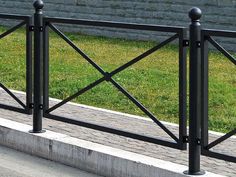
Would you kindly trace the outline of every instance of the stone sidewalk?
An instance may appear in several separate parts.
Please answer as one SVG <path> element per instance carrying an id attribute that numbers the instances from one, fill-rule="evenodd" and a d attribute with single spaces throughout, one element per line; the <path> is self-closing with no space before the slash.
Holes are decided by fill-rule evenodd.
<path id="1" fill-rule="evenodd" d="M 78 138 L 97 143 L 145 155 L 164 160 L 188 166 L 188 156 L 187 151 L 182 151 L 162 146 L 140 141 L 94 130 L 48 119 L 43 119 L 43 126 L 44 128 L 52 131 L 69 135 Z M 170 140 L 168 135 L 155 124 L 153 122 L 141 117 L 124 114 L 106 110 L 70 103 L 69 103 L 54 111 L 53 114 L 86 121 L 130 131 L 151 136 L 158 137 Z M 215 173 L 232 177 L 236 175 L 236 164 L 202 156 L 201 159 L 201 163 L 202 169 Z M 22 123 L 32 125 L 32 116 L 22 114 L 6 110 L 0 109 L 0 114 L 1 118 L 12 120 Z M 233 155 L 236 155 L 236 138 L 234 137 L 215 147 L 214 151 Z M 12 105 L 16 105 L 17 103 L 0 89 L 0 103 Z M 178 127 L 174 124 L 165 123 L 166 127 L 178 136 Z M 220 136 L 216 133 L 210 133 L 210 141 Z M 25 95 L 22 93 L 15 93 L 21 100 L 25 100 Z M 53 105 L 59 101 L 52 99 L 49 103 Z"/>

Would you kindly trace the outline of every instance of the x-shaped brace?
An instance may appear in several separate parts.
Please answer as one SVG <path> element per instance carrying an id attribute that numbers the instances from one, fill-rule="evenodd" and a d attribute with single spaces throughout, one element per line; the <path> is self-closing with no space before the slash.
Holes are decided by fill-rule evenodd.
<path id="1" fill-rule="evenodd" d="M 174 35 L 156 46 L 148 50 L 147 51 L 128 62 L 109 73 L 110 72 L 106 72 L 99 66 L 90 58 L 80 49 L 67 37 L 59 30 L 53 25 L 50 23 L 47 25 L 63 39 L 73 48 L 85 59 L 95 68 L 103 75 L 103 77 L 97 80 L 80 90 L 78 92 L 62 101 L 47 110 L 46 109 L 46 113 L 49 113 L 53 111 L 63 105 L 82 94 L 96 86 L 104 81 L 108 81 L 110 82 L 120 91 L 138 107 L 148 116 L 158 125 L 171 137 L 177 142 L 178 142 L 178 138 L 168 129 L 148 110 L 137 100 L 129 93 L 119 84 L 112 78 L 114 75 L 122 71 L 146 57 L 153 53 L 167 44 L 178 38 L 179 35 L 177 34 Z"/>

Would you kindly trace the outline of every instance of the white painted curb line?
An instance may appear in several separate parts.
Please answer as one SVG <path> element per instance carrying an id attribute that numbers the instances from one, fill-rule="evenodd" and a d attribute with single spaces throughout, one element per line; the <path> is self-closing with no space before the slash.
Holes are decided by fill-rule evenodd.
<path id="1" fill-rule="evenodd" d="M 31 126 L 0 118 L 0 144 L 8 147 L 34 155 L 65 164 L 95 174 L 108 177 L 182 177 L 187 176 L 182 173 L 188 168 L 186 166 L 180 165 L 165 161 L 137 154 L 91 142 L 70 137 L 66 135 L 50 131 L 46 131 L 46 133 L 38 134 L 32 134 L 28 132 L 31 128 Z M 203 177 L 223 177 L 221 176 L 207 172 Z"/>

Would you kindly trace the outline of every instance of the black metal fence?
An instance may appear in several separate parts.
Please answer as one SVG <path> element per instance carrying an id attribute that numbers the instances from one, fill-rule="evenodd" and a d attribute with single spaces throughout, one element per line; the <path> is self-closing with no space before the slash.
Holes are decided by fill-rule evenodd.
<path id="1" fill-rule="evenodd" d="M 22 113 L 32 114 L 32 32 L 33 32 L 30 27 L 31 25 L 32 27 L 32 20 L 31 16 L 15 15 L 4 14 L 0 14 L 0 19 L 16 20 L 19 21 L 17 25 L 11 28 L 2 34 L 0 35 L 0 39 L 1 39 L 12 33 L 23 26 L 25 26 L 26 36 L 26 85 L 26 103 L 24 103 L 13 93 L 5 86 L 1 83 L 0 82 L 0 87 L 6 91 L 20 106 L 21 108 L 14 106 L 3 104 L 0 103 L 0 108 L 8 109 L 14 111 L 16 111 Z"/>
<path id="2" fill-rule="evenodd" d="M 56 18 L 44 17 L 42 10 L 44 6 L 42 0 L 38 0 L 34 2 L 35 11 L 33 24 L 30 16 L 25 16 L 4 14 L 0 14 L 0 18 L 21 20 L 22 22 L 1 35 L 0 38 L 4 37 L 20 27 L 26 24 L 26 59 L 27 63 L 26 72 L 26 104 L 22 103 L 11 91 L 1 84 L 0 86 L 22 106 L 22 109 L 11 106 L 0 104 L 0 107 L 6 109 L 23 113 L 31 114 L 33 108 L 33 128 L 32 133 L 39 133 L 43 132 L 42 125 L 42 117 L 77 125 L 144 141 L 183 150 L 186 150 L 187 143 L 189 143 L 189 169 L 186 173 L 196 175 L 205 173 L 200 170 L 200 154 L 229 161 L 236 162 L 236 157 L 218 153 L 211 151 L 210 149 L 236 133 L 236 129 L 228 133 L 224 136 L 211 143 L 208 142 L 208 44 L 209 42 L 221 52 L 235 65 L 236 61 L 234 57 L 230 54 L 211 37 L 214 36 L 231 37 L 236 38 L 236 32 L 232 31 L 223 31 L 202 29 L 199 20 L 201 17 L 201 10 L 197 8 L 192 8 L 189 13 L 192 22 L 189 27 L 190 39 L 187 38 L 187 34 L 188 28 L 167 26 L 134 24 L 102 21 L 96 21 L 76 19 Z M 179 52 L 179 137 L 174 134 L 146 108 L 133 96 L 118 83 L 112 77 L 148 56 L 174 40 L 178 40 Z M 81 121 L 52 114 L 52 112 L 68 102 L 105 81 L 109 82 L 122 93 L 171 137 L 173 141 L 169 141 L 130 132 L 105 126 L 98 125 L 84 121 Z M 107 27 L 148 31 L 163 32 L 172 33 L 171 37 L 150 49 L 121 66 L 110 72 L 105 71 L 78 47 L 61 31 L 54 24 L 73 24 L 86 26 Z M 52 107 L 49 107 L 49 37 L 49 29 L 51 29 L 57 34 L 89 63 L 98 71 L 102 74 L 102 77 Z M 189 136 L 187 132 L 187 51 L 188 46 L 190 49 L 190 77 L 189 86 L 190 90 L 189 103 Z M 32 34 L 34 34 L 34 51 L 32 48 Z M 32 101 L 32 85 L 34 86 L 33 92 L 34 98 Z M 32 62 L 32 51 L 34 54 L 34 62 Z M 34 72 L 32 72 L 32 63 L 34 64 Z M 34 78 L 34 83 L 32 84 L 32 78 Z"/>
<path id="3" fill-rule="evenodd" d="M 221 137 L 209 143 L 208 136 L 208 85 L 209 71 L 208 46 L 209 48 L 208 43 L 212 44 L 215 48 L 219 51 L 234 65 L 236 65 L 236 59 L 219 44 L 215 41 L 213 37 L 219 37 L 236 38 L 236 31 L 229 31 L 215 30 L 203 29 L 201 33 L 201 44 L 202 42 L 201 50 L 201 61 L 202 59 L 201 70 L 202 73 L 201 78 L 201 91 L 202 95 L 201 102 L 201 118 L 202 130 L 201 128 L 202 133 L 201 137 L 202 141 L 202 155 L 208 156 L 228 161 L 235 162 L 236 164 L 236 157 L 234 157 L 216 152 L 212 151 L 211 149 L 226 140 L 232 136 L 236 134 L 236 129 L 232 130 Z"/>
<path id="4" fill-rule="evenodd" d="M 186 37 L 186 29 L 177 27 L 158 26 L 144 25 L 130 24 L 109 22 L 99 21 L 93 21 L 83 20 L 56 18 L 48 18 L 44 18 L 45 30 L 44 41 L 48 41 L 45 43 L 44 74 L 45 72 L 44 87 L 44 106 L 45 112 L 44 116 L 48 118 L 63 121 L 70 123 L 87 127 L 115 134 L 149 142 L 163 145 L 179 149 L 186 149 L 186 144 L 183 140 L 186 136 L 186 67 L 186 46 L 182 45 Z M 176 39 L 178 39 L 180 44 L 179 53 L 179 95 L 182 97 L 179 100 L 179 118 L 180 122 L 179 137 L 177 137 L 146 108 L 133 96 L 118 83 L 112 78 L 112 77 L 131 66 L 145 58 Z M 116 89 L 122 93 L 142 111 L 150 118 L 170 136 L 173 140 L 173 142 L 167 141 L 125 131 L 104 126 L 92 124 L 87 122 L 70 119 L 51 114 L 51 112 L 62 106 L 73 99 L 85 93 L 100 84 L 105 81 L 111 83 Z M 72 24 L 94 26 L 110 27 L 115 28 L 124 28 L 128 29 L 156 31 L 157 32 L 163 31 L 167 32 L 174 33 L 171 37 L 155 46 L 147 51 L 121 66 L 117 68 L 111 72 L 107 72 L 103 69 L 96 63 L 78 47 L 62 32 L 53 24 L 55 23 L 60 24 L 64 23 Z M 49 108 L 48 83 L 48 65 L 49 67 L 48 43 L 49 39 L 48 28 L 52 29 L 56 33 L 69 45 L 85 59 L 89 63 L 98 71 L 104 76 L 88 85 L 59 103 Z"/>

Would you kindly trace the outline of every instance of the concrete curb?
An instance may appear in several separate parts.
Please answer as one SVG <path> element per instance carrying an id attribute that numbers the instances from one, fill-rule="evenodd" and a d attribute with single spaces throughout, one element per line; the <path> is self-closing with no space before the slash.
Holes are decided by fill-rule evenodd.
<path id="1" fill-rule="evenodd" d="M 137 154 L 91 142 L 78 139 L 62 134 L 50 131 L 46 131 L 46 133 L 38 134 L 32 134 L 28 132 L 31 128 L 31 126 L 0 118 L 0 144 L 32 155 L 37 156 L 58 162 L 95 174 L 108 177 L 184 177 L 183 171 L 188 168 L 185 166 L 176 164 L 142 155 Z M 207 172 L 203 177 L 223 177 L 218 175 Z"/>

